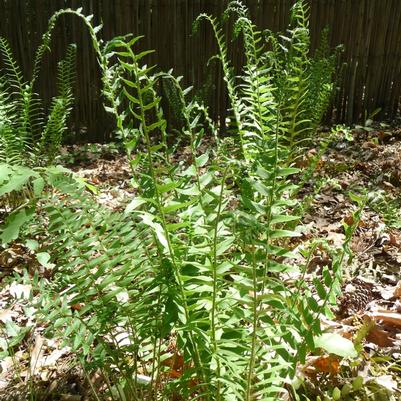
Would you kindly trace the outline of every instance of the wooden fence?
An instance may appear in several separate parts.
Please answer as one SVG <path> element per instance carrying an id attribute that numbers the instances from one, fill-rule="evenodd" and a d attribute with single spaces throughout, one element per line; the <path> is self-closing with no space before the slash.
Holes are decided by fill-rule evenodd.
<path id="1" fill-rule="evenodd" d="M 145 35 L 141 47 L 148 49 L 156 49 L 156 53 L 150 57 L 150 62 L 158 64 L 162 70 L 174 69 L 175 74 L 184 76 L 184 83 L 198 89 L 208 82 L 208 104 L 214 116 L 223 116 L 227 101 L 220 69 L 215 63 L 208 66 L 208 60 L 216 51 L 216 45 L 209 26 L 203 26 L 197 35 L 192 35 L 192 23 L 201 11 L 220 16 L 229 0 L 0 0 L 0 35 L 8 39 L 27 78 L 31 72 L 33 55 L 46 28 L 48 19 L 56 10 L 67 7 L 77 8 L 81 6 L 86 14 L 94 14 L 94 22 L 104 24 L 103 37 L 109 39 L 116 35 L 129 33 Z M 350 123 L 360 121 L 376 109 L 381 108 L 381 118 L 393 118 L 397 114 L 401 93 L 401 0 L 309 0 L 311 7 L 310 25 L 312 36 L 312 48 L 319 42 L 319 32 L 326 26 L 330 26 L 330 45 L 344 44 L 345 48 L 341 62 L 346 62 L 340 87 L 332 106 L 333 121 Z M 78 139 L 91 141 L 108 139 L 112 128 L 112 122 L 103 109 L 99 95 L 100 80 L 99 73 L 88 34 L 81 21 L 70 16 L 61 17 L 53 38 L 51 54 L 46 56 L 37 90 L 47 103 L 55 93 L 55 76 L 57 61 L 63 57 L 67 44 L 73 42 L 78 44 L 77 82 L 76 93 L 77 102 L 71 121 L 72 131 L 79 133 Z M 257 26 L 275 31 L 284 30 L 288 23 L 289 10 L 294 0 L 244 0 Z M 236 43 L 229 50 L 235 65 L 241 65 L 243 54 Z"/>

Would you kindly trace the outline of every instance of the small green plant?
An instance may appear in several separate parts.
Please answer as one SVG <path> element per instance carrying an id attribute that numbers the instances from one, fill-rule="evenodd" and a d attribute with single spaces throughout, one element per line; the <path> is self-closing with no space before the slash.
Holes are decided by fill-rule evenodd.
<path id="1" fill-rule="evenodd" d="M 401 228 L 401 201 L 397 198 L 393 199 L 383 191 L 377 191 L 369 193 L 369 206 L 382 217 L 385 223 L 388 227 L 395 228 Z"/>
<path id="2" fill-rule="evenodd" d="M 72 90 L 75 78 L 74 72 L 76 53 L 76 45 L 69 45 L 65 59 L 58 63 L 57 79 L 58 95 L 53 98 L 46 118 L 40 98 L 34 91 L 35 83 L 38 78 L 44 53 L 49 49 L 54 24 L 51 19 L 47 32 L 43 35 L 41 44 L 36 51 L 32 76 L 29 82 L 25 80 L 21 70 L 13 56 L 12 51 L 6 39 L 0 36 L 0 56 L 5 66 L 4 70 L 0 74 L 0 204 L 11 212 L 5 219 L 5 223 L 1 228 L 1 243 L 5 244 L 18 238 L 21 229 L 34 215 L 36 201 L 41 195 L 47 183 L 44 177 L 50 172 L 43 167 L 52 164 L 59 151 L 63 136 L 67 128 L 67 120 L 73 104 L 73 94 Z"/>

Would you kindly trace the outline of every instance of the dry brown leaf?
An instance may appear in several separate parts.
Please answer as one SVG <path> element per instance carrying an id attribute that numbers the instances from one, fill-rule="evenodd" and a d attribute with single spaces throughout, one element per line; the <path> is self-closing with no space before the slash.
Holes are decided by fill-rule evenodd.
<path id="1" fill-rule="evenodd" d="M 389 245 L 395 246 L 399 246 L 400 244 L 400 238 L 395 235 L 392 233 L 390 233 L 389 238 L 390 236 Z"/>
<path id="2" fill-rule="evenodd" d="M 337 357 L 333 356 L 322 356 L 313 362 L 313 365 L 319 372 L 334 375 L 338 374 L 338 373 L 340 369 L 340 363 Z"/>
<path id="3" fill-rule="evenodd" d="M 401 299 L 401 279 L 396 286 L 394 290 L 393 296 L 396 298 Z"/>
<path id="4" fill-rule="evenodd" d="M 354 223 L 354 218 L 352 214 L 347 216 L 343 218 L 344 222 L 349 226 L 352 226 Z"/>
<path id="5" fill-rule="evenodd" d="M 340 248 L 343 244 L 345 240 L 345 235 L 341 233 L 331 232 L 330 232 L 327 237 L 327 241 L 331 242 L 333 246 Z"/>
<path id="6" fill-rule="evenodd" d="M 377 345 L 380 347 L 390 347 L 394 345 L 394 343 L 393 339 L 389 337 L 389 333 L 377 327 L 374 327 L 369 333 L 366 337 L 367 341 Z"/>
<path id="7" fill-rule="evenodd" d="M 77 304 L 73 304 L 70 306 L 71 310 L 76 311 L 80 311 L 84 305 L 85 304 L 79 303 L 75 303 Z"/>
<path id="8" fill-rule="evenodd" d="M 161 362 L 162 366 L 167 366 L 171 369 L 168 373 L 171 378 L 177 378 L 181 376 L 182 376 L 184 368 L 184 360 L 183 356 L 178 353 L 175 353 L 170 357 Z"/>
<path id="9" fill-rule="evenodd" d="M 12 321 L 14 317 L 15 318 L 18 317 L 18 313 L 10 309 L 2 309 L 4 310 L 0 310 L 0 321 L 3 321 L 1 322 L 5 323 L 8 321 Z"/>
<path id="10" fill-rule="evenodd" d="M 377 321 L 377 320 L 381 320 L 385 323 L 401 327 L 401 315 L 400 313 L 392 312 L 384 310 L 380 310 L 382 311 L 373 312 L 369 314 L 370 317 Z"/>

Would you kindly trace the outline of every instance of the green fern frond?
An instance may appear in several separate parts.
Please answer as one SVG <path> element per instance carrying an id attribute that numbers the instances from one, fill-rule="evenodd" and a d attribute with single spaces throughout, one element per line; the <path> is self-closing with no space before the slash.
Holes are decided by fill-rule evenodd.
<path id="1" fill-rule="evenodd" d="M 239 85 L 242 105 L 242 117 L 244 129 L 244 145 L 254 161 L 260 151 L 264 152 L 268 149 L 274 152 L 274 147 L 270 146 L 275 142 L 274 138 L 278 117 L 279 106 L 275 98 L 275 93 L 276 89 L 273 86 L 269 67 L 265 64 L 265 42 L 262 33 L 258 31 L 248 16 L 246 7 L 239 1 L 235 1 L 229 4 L 228 10 L 237 14 L 236 26 L 237 31 L 243 33 L 246 59 L 241 84 Z"/>
<path id="2" fill-rule="evenodd" d="M 242 107 L 237 90 L 237 85 L 235 81 L 235 76 L 233 67 L 230 64 L 228 57 L 228 52 L 223 31 L 216 18 L 206 14 L 200 14 L 197 18 L 194 24 L 194 30 L 196 31 L 201 21 L 204 20 L 208 22 L 211 26 L 217 43 L 219 52 L 217 56 L 221 63 L 223 72 L 223 78 L 226 84 L 228 94 L 231 106 L 233 131 L 238 134 L 241 145 L 241 152 L 245 160 L 251 160 L 252 158 L 247 151 L 243 136 L 244 135 L 243 124 L 241 116 Z"/>
<path id="3" fill-rule="evenodd" d="M 39 75 L 42 63 L 43 58 L 46 52 L 50 51 L 50 47 L 51 43 L 52 33 L 56 24 L 56 19 L 54 14 L 49 20 L 47 29 L 42 36 L 42 39 L 39 46 L 36 51 L 33 64 L 33 68 L 30 83 L 31 90 L 33 91 L 34 86 Z"/>
<path id="4" fill-rule="evenodd" d="M 341 51 L 341 47 L 337 47 L 333 53 L 330 47 L 328 38 L 329 32 L 327 28 L 322 31 L 321 35 L 320 44 L 311 60 L 309 72 L 310 76 L 309 83 L 309 93 L 310 93 L 308 105 L 309 110 L 308 112 L 311 117 L 312 124 L 316 126 L 321 122 L 327 110 L 335 90 L 333 79 L 335 74 L 338 57 Z M 315 98 L 315 102 L 311 100 Z"/>
<path id="5" fill-rule="evenodd" d="M 75 83 L 76 77 L 76 56 L 77 46 L 74 44 L 70 44 L 67 49 L 67 51 L 65 59 L 59 62 L 57 73 L 57 87 L 59 96 L 71 102 L 72 93 L 72 89 Z"/>
<path id="6" fill-rule="evenodd" d="M 57 76 L 58 95 L 53 99 L 46 124 L 43 128 L 36 153 L 43 155 L 47 155 L 46 163 L 51 163 L 57 154 L 63 138 L 63 135 L 67 128 L 67 121 L 68 117 L 71 112 L 74 100 L 73 93 L 73 87 L 75 80 L 76 45 L 70 45 L 67 50 L 67 54 L 65 59 L 59 62 Z"/>
<path id="7" fill-rule="evenodd" d="M 167 101 L 174 113 L 176 121 L 180 124 L 178 133 L 183 135 L 189 139 L 192 155 L 192 161 L 193 163 L 198 155 L 197 150 L 201 144 L 203 136 L 207 133 L 214 136 L 217 145 L 219 142 L 216 126 L 209 116 L 208 110 L 200 100 L 194 99 L 188 99 L 188 95 L 193 87 L 183 89 L 181 85 L 181 77 L 175 78 L 171 72 L 157 74 L 156 78 L 162 80 L 163 92 L 163 98 Z M 179 135 L 177 142 L 171 145 L 175 150 L 182 142 L 182 135 Z"/>
<path id="8" fill-rule="evenodd" d="M 0 37 L 0 51 L 6 70 L 5 76 L 6 76 L 10 87 L 14 91 L 12 93 L 21 94 L 26 84 L 24 80 L 22 72 L 15 59 L 9 44 L 6 38 Z"/>

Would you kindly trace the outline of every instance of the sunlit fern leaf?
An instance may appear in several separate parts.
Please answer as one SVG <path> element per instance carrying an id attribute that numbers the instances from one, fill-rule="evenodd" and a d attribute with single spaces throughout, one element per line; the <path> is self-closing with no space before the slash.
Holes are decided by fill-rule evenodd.
<path id="1" fill-rule="evenodd" d="M 274 141 L 274 134 L 276 130 L 277 112 L 279 109 L 274 96 L 275 87 L 273 87 L 269 69 L 264 60 L 265 48 L 265 42 L 262 34 L 255 26 L 249 18 L 246 7 L 239 1 L 234 1 L 229 4 L 228 11 L 237 15 L 235 26 L 235 31 L 243 33 L 246 61 L 241 78 L 242 81 L 239 85 L 242 107 L 241 111 L 244 129 L 244 144 L 250 156 L 253 160 L 262 147 L 273 150 L 273 148 L 268 146 Z"/>
<path id="2" fill-rule="evenodd" d="M 43 128 L 38 146 L 37 153 L 42 154 L 46 154 L 48 159 L 46 162 L 51 163 L 57 154 L 63 138 L 63 135 L 67 128 L 67 121 L 68 117 L 71 112 L 74 99 L 73 94 L 73 87 L 75 80 L 76 45 L 70 45 L 67 50 L 67 54 L 65 59 L 59 62 L 57 73 L 57 83 L 58 95 L 53 100 L 49 112 L 46 124 Z"/>
<path id="3" fill-rule="evenodd" d="M 333 53 L 329 45 L 329 31 L 327 27 L 322 32 L 319 46 L 316 50 L 314 55 L 311 60 L 309 71 L 309 92 L 310 94 L 308 103 L 309 113 L 313 125 L 316 126 L 321 122 L 326 113 L 331 100 L 335 91 L 335 87 L 333 79 L 335 74 L 338 57 L 342 50 L 342 46 L 338 46 Z"/>
<path id="4" fill-rule="evenodd" d="M 24 157 L 25 150 L 29 151 L 31 116 L 31 94 L 28 84 L 24 81 L 22 73 L 15 59 L 8 42 L 5 38 L 0 38 L 0 51 L 2 59 L 5 65 L 5 72 L 1 79 L 2 83 L 0 89 L 2 93 L 2 111 L 4 122 L 13 120 L 12 126 L 8 125 L 4 130 L 2 136 L 2 144 L 5 161 L 12 163 L 21 163 Z M 10 102 L 8 107 L 4 107 L 5 100 Z M 3 115 L 10 113 L 7 117 Z"/>

